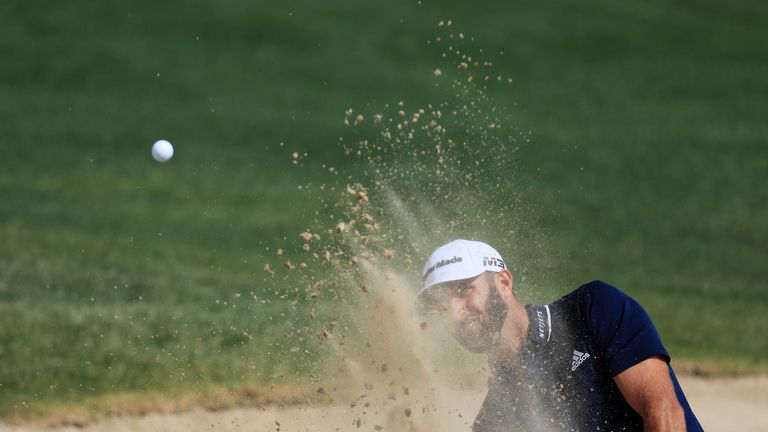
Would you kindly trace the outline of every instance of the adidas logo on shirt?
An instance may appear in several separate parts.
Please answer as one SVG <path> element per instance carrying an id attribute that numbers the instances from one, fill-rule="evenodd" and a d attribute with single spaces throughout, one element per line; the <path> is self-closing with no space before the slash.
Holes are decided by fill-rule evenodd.
<path id="1" fill-rule="evenodd" d="M 574 371 L 588 358 L 590 357 L 590 354 L 576 350 L 573 350 L 572 365 L 571 370 Z"/>

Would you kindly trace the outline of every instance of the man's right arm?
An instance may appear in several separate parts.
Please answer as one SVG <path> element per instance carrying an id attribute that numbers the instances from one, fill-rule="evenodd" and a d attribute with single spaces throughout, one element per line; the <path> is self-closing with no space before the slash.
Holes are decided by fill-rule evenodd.
<path id="1" fill-rule="evenodd" d="M 686 432 L 685 414 L 677 398 L 669 372 L 669 368 L 665 360 L 654 356 L 639 363 L 616 375 L 614 379 L 619 389 L 627 402 L 643 419 L 644 432 Z"/>

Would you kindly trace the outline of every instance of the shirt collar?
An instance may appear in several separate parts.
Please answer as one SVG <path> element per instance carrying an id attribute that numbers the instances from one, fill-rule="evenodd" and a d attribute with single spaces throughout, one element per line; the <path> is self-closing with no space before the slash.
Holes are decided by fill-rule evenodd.
<path id="1" fill-rule="evenodd" d="M 552 331 L 552 325 L 550 309 L 548 305 L 524 305 L 529 319 L 529 327 L 527 337 L 523 343 L 522 351 L 528 355 L 533 355 L 550 340 Z M 521 368 L 513 366 L 491 365 L 492 376 L 503 377 L 516 376 L 515 374 L 520 373 Z"/>
<path id="2" fill-rule="evenodd" d="M 552 332 L 552 323 L 550 309 L 548 305 L 525 305 L 528 314 L 529 320 L 528 340 L 536 344 L 544 344 L 550 340 Z"/>

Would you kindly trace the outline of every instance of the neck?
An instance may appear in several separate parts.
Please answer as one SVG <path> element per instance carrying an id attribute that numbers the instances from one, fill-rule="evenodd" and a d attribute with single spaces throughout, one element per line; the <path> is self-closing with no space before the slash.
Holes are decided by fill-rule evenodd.
<path id="1" fill-rule="evenodd" d="M 528 333 L 529 325 L 529 320 L 527 310 L 518 302 L 513 300 L 508 306 L 507 314 L 501 329 L 496 349 L 491 350 L 488 355 L 490 364 L 501 366 L 510 366 L 519 362 L 520 357 L 521 347 Z"/>

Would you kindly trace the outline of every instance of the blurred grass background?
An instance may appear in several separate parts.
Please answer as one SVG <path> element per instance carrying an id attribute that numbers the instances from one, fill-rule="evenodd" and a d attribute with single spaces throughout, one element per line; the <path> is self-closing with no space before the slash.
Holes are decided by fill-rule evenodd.
<path id="1" fill-rule="evenodd" d="M 516 129 L 532 137 L 516 154 L 517 193 L 538 212 L 534 225 L 544 234 L 543 259 L 523 263 L 530 301 L 548 301 L 595 277 L 619 286 L 645 304 L 675 359 L 729 373 L 768 371 L 768 266 L 768 55 L 768 5 L 751 1 L 716 2 L 498 1 L 287 2 L 201 1 L 159 3 L 134 0 L 116 4 L 80 1 L 2 2 L 0 9 L 0 417 L 52 403 L 117 392 L 161 391 L 175 394 L 214 385 L 275 384 L 303 381 L 322 353 L 308 339 L 297 356 L 284 358 L 284 334 L 299 326 L 309 305 L 300 298 L 280 298 L 265 280 L 263 263 L 280 266 L 274 249 L 299 247 L 298 235 L 323 208 L 297 191 L 298 184 L 338 181 L 328 165 L 353 174 L 363 169 L 337 145 L 344 109 L 372 109 L 404 99 L 413 107 L 445 97 L 431 74 L 442 58 L 433 44 L 438 21 L 452 19 L 457 30 L 474 37 L 476 46 L 494 55 L 494 69 L 514 82 L 489 91 L 499 106 L 508 107 Z M 157 164 L 149 155 L 150 144 L 161 137 L 173 141 L 177 154 L 169 164 Z M 293 151 L 309 154 L 298 168 L 290 162 Z"/>

